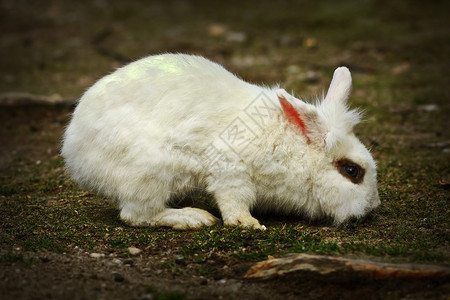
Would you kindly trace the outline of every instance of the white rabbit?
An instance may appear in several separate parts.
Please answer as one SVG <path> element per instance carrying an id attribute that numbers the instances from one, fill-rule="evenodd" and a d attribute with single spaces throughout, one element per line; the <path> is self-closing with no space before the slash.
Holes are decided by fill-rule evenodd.
<path id="1" fill-rule="evenodd" d="M 207 211 L 189 207 L 178 209 L 170 208 L 170 200 L 175 196 L 197 189 L 202 189 L 212 194 L 225 224 L 265 229 L 251 214 L 252 210 L 300 215 L 315 219 L 329 216 L 336 225 L 354 217 L 360 218 L 379 205 L 376 178 L 376 166 L 369 152 L 352 132 L 360 118 L 358 112 L 348 109 L 346 104 L 351 88 L 351 75 L 346 67 L 337 68 L 325 99 L 314 106 L 293 97 L 282 89 L 263 87 L 244 82 L 219 65 L 199 56 L 176 54 L 165 54 L 144 58 L 119 69 L 95 83 L 81 98 L 65 133 L 62 154 L 75 181 L 85 188 L 92 189 L 118 202 L 121 220 L 133 226 L 168 226 L 177 229 L 197 228 L 214 224 L 219 220 Z"/>

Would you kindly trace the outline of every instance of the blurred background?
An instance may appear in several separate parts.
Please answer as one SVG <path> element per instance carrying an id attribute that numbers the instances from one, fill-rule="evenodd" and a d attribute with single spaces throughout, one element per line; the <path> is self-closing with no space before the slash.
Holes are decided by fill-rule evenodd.
<path id="1" fill-rule="evenodd" d="M 326 86 L 335 67 L 346 64 L 356 76 L 356 84 L 368 76 L 397 75 L 405 73 L 414 80 L 424 73 L 441 73 L 442 79 L 448 81 L 449 18 L 447 1 L 394 1 L 374 0 L 334 1 L 330 0 L 310 1 L 181 1 L 131 1 L 109 0 L 80 1 L 48 0 L 2 0 L 0 6 L 0 92 L 24 92 L 41 95 L 55 95 L 65 98 L 78 98 L 82 92 L 99 78 L 125 63 L 150 55 L 166 52 L 178 52 L 198 54 L 217 61 L 246 80 L 270 85 L 277 82 L 287 89 L 303 95 L 313 93 L 320 94 Z M 430 92 L 435 101 L 444 100 L 443 92 L 430 88 L 416 100 L 425 103 Z M 379 98 L 391 97 L 392 92 L 375 95 L 364 95 L 374 102 Z M 428 84 L 425 79 L 414 84 Z"/>

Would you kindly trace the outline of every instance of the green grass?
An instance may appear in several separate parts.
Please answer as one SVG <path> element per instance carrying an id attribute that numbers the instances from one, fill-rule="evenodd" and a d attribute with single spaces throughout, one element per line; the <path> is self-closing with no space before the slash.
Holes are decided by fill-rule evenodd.
<path id="1" fill-rule="evenodd" d="M 253 261 L 265 259 L 270 256 L 292 253 L 307 253 L 341 255 L 358 253 L 367 256 L 408 259 L 421 262 L 449 263 L 445 254 L 431 251 L 447 243 L 449 237 L 444 225 L 449 221 L 444 216 L 433 210 L 446 210 L 445 202 L 434 203 L 432 208 L 426 200 L 428 196 L 443 199 L 447 193 L 438 189 L 428 189 L 427 195 L 421 194 L 415 199 L 409 199 L 408 190 L 387 188 L 380 187 L 380 196 L 384 203 L 378 212 L 378 217 L 371 221 L 333 228 L 316 225 L 309 225 L 303 221 L 293 224 L 291 219 L 288 224 L 280 220 L 272 221 L 265 232 L 254 230 L 218 225 L 192 232 L 182 232 L 164 228 L 134 228 L 124 225 L 118 218 L 118 213 L 106 200 L 89 193 L 80 192 L 66 180 L 72 190 L 66 190 L 63 186 L 55 199 L 50 199 L 38 195 L 49 192 L 41 191 L 37 195 L 22 197 L 12 197 L 2 203 L 1 207 L 3 215 L 9 215 L 3 222 L 5 226 L 1 236 L 5 243 L 12 240 L 28 251 L 41 251 L 66 252 L 75 246 L 88 250 L 92 250 L 100 245 L 127 256 L 127 248 L 131 246 L 157 248 L 163 244 L 172 246 L 189 261 L 200 265 L 199 273 L 204 274 L 213 273 L 215 269 L 209 269 L 201 265 L 217 255 L 227 255 L 243 261 Z M 388 177 L 380 178 L 388 186 L 403 184 L 408 171 L 404 171 Z M 399 164 L 396 160 L 380 166 L 382 172 L 390 172 Z M 182 267 L 167 261 L 167 266 L 176 274 L 182 271 Z M 51 181 L 60 176 L 50 176 Z M 48 164 L 53 165 L 51 159 Z"/>
<path id="2" fill-rule="evenodd" d="M 383 161 L 379 166 L 380 194 L 383 203 L 375 220 L 364 223 L 332 228 L 306 224 L 303 220 L 296 224 L 284 224 L 281 218 L 264 232 L 240 228 L 226 227 L 219 225 L 193 232 L 181 232 L 163 228 L 132 228 L 125 225 L 118 219 L 118 213 L 107 201 L 92 194 L 77 191 L 76 187 L 69 185 L 75 193 L 61 188 L 53 206 L 45 206 L 46 200 L 39 197 L 24 197 L 29 206 L 35 208 L 19 228 L 11 227 L 11 231 L 34 232 L 31 236 L 24 241 L 24 248 L 35 251 L 40 250 L 63 251 L 75 245 L 89 250 L 100 244 L 105 245 L 119 252 L 125 253 L 127 248 L 133 245 L 140 247 L 157 247 L 162 244 L 174 245 L 180 253 L 195 262 L 200 263 L 220 253 L 240 259 L 253 261 L 264 259 L 271 255 L 281 255 L 289 253 L 311 253 L 341 255 L 353 253 L 390 258 L 408 258 L 415 261 L 432 262 L 448 262 L 448 258 L 442 253 L 435 253 L 431 250 L 447 244 L 449 236 L 445 229 L 448 222 L 445 213 L 447 192 L 437 186 L 429 186 L 440 178 L 439 173 L 427 176 L 432 162 L 431 158 L 422 162 L 424 166 L 418 169 L 415 178 L 410 178 L 410 168 L 417 168 L 407 163 L 402 163 L 397 159 Z M 415 190 L 421 189 L 420 193 L 411 196 L 409 184 L 414 184 Z M 61 176 L 49 176 L 51 181 Z M 428 199 L 434 199 L 430 206 Z M 437 164 L 445 164 L 439 160 Z"/>

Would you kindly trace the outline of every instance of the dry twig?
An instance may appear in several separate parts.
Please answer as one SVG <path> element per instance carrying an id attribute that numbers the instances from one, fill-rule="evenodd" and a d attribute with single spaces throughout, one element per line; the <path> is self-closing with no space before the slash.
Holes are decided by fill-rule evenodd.
<path id="1" fill-rule="evenodd" d="M 436 266 L 407 264 L 392 264 L 376 262 L 365 260 L 352 259 L 340 257 L 324 256 L 304 254 L 299 254 L 281 258 L 271 259 L 258 263 L 250 268 L 243 277 L 246 278 L 258 278 L 265 279 L 276 278 L 288 273 L 297 272 L 303 272 L 307 271 L 323 275 L 326 275 L 338 272 L 350 272 L 359 274 L 376 279 L 405 278 L 420 278 L 441 277 L 450 275 L 450 269 Z"/>

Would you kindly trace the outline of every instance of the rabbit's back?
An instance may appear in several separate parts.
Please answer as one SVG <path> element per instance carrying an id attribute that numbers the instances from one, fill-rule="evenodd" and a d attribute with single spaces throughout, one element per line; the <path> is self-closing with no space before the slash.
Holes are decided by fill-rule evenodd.
<path id="1" fill-rule="evenodd" d="M 234 116 L 245 104 L 242 99 L 248 98 L 247 94 L 254 93 L 255 88 L 234 76 L 219 65 L 200 57 L 168 54 L 145 58 L 130 64 L 101 79 L 84 94 L 74 112 L 72 120 L 65 133 L 62 153 L 74 179 L 84 186 L 98 190 L 111 197 L 142 189 L 145 184 L 145 178 L 160 176 L 162 181 L 169 181 L 175 170 L 179 173 L 192 173 L 201 168 L 192 153 L 200 153 L 224 127 L 230 123 Z"/>

